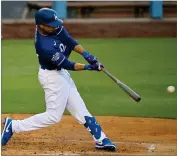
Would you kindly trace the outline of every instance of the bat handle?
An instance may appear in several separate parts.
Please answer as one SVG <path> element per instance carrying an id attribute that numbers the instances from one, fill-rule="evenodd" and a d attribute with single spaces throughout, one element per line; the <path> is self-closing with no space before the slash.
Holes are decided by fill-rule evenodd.
<path id="1" fill-rule="evenodd" d="M 104 73 L 105 70 L 102 66 L 101 71 L 103 71 Z"/>
<path id="2" fill-rule="evenodd" d="M 115 82 L 119 84 L 120 82 L 120 80 L 119 80 L 110 73 L 104 68 L 100 69 L 107 75 Z"/>

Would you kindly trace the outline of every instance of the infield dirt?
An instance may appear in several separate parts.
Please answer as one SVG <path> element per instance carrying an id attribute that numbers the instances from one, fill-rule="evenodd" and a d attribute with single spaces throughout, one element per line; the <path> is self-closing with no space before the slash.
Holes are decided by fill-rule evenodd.
<path id="1" fill-rule="evenodd" d="M 79 124 L 72 116 L 66 115 L 62 118 L 61 122 L 53 126 L 34 131 L 14 134 L 8 145 L 2 148 L 2 156 L 9 155 L 7 156 L 18 155 L 72 155 L 134 155 L 172 155 L 177 155 L 177 120 L 168 119 L 140 118 L 123 117 L 105 116 L 96 116 L 97 121 L 101 124 L 103 130 L 110 139 L 117 145 L 117 149 L 115 152 L 111 152 L 99 151 L 94 148 L 94 144 L 93 140 L 91 136 L 84 126 Z M 23 119 L 27 117 L 32 116 L 32 114 L 2 114 L 2 122 L 5 117 L 10 117 L 14 119 Z"/>

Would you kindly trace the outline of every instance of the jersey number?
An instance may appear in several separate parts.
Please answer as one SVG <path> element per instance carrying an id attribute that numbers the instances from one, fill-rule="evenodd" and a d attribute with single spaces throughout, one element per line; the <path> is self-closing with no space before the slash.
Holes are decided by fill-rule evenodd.
<path id="1" fill-rule="evenodd" d="M 65 52 L 66 48 L 66 46 L 61 43 L 59 46 L 61 52 Z"/>

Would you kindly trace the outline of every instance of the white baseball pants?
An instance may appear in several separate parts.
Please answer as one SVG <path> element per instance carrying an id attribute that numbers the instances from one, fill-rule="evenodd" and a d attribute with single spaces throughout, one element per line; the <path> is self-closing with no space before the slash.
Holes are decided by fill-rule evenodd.
<path id="1" fill-rule="evenodd" d="M 46 111 L 44 113 L 38 114 L 23 120 L 13 120 L 12 123 L 12 131 L 16 133 L 27 131 L 35 130 L 41 128 L 46 127 L 53 124 L 58 123 L 61 119 L 63 115 L 65 108 L 71 113 L 73 117 L 77 119 L 81 124 L 85 124 L 85 120 L 84 116 L 91 116 L 86 107 L 84 102 L 80 96 L 74 83 L 74 82 L 67 71 L 63 69 L 61 71 L 53 70 L 44 70 L 40 68 L 39 70 L 38 77 L 41 85 L 44 90 L 45 94 L 46 107 Z M 103 135 L 102 133 L 103 137 L 105 137 L 104 133 Z"/>

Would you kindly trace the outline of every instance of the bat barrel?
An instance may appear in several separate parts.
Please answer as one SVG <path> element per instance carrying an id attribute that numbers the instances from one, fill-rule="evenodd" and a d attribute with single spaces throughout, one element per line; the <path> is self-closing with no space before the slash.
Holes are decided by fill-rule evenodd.
<path id="1" fill-rule="evenodd" d="M 141 97 L 134 91 L 122 82 L 120 80 L 119 82 L 119 86 L 131 97 L 137 102 L 139 102 L 141 99 Z"/>
<path id="2" fill-rule="evenodd" d="M 115 77 L 105 69 L 103 67 L 102 71 L 108 76 L 117 84 L 132 98 L 137 102 L 139 102 L 141 99 L 141 97 L 134 91 L 122 82 Z"/>

